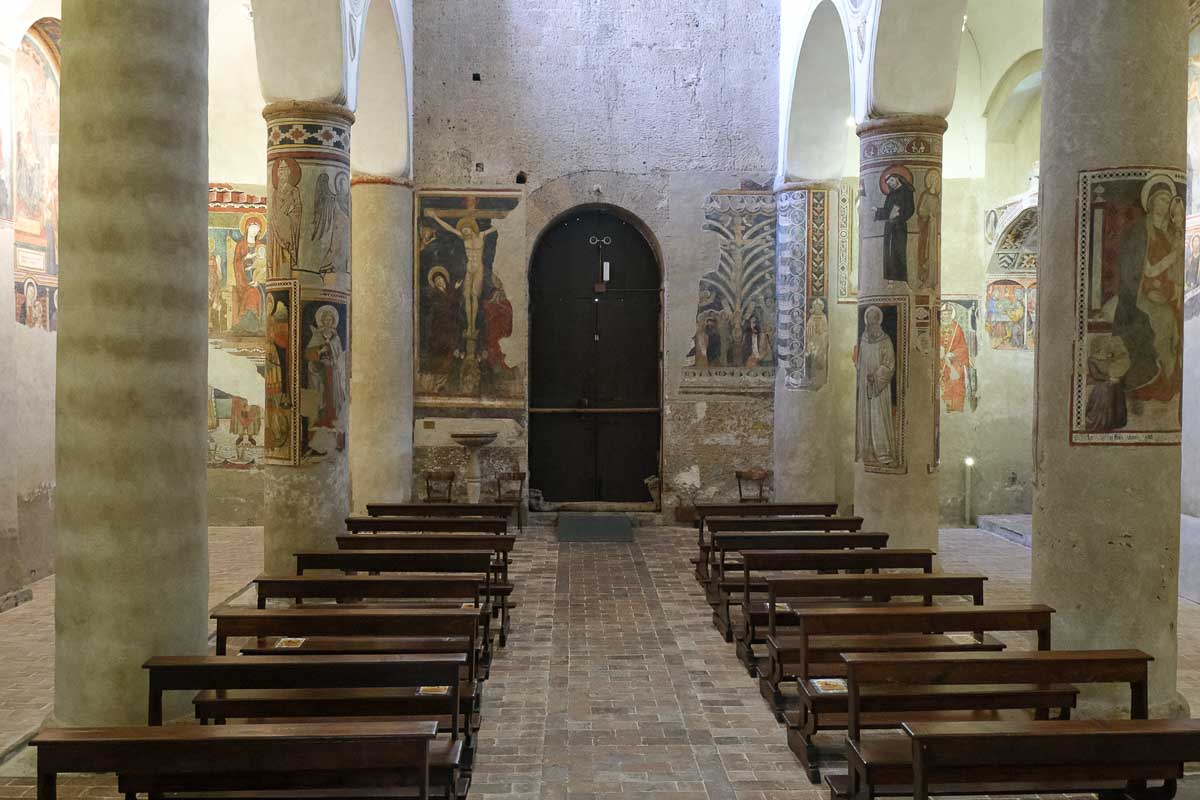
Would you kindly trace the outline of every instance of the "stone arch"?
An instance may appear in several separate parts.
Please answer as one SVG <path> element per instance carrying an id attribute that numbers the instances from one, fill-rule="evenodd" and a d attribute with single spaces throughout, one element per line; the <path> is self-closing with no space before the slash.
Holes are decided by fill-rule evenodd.
<path id="1" fill-rule="evenodd" d="M 26 32 L 40 20 L 47 19 L 61 20 L 61 0 L 19 0 L 3 15 L 2 22 L 3 26 L 0 30 L 0 43 L 12 50 L 17 48 Z"/>
<path id="2" fill-rule="evenodd" d="M 1012 64 L 997 83 L 988 100 L 983 114 L 988 122 L 988 139 L 992 141 L 1011 142 L 1025 115 L 1041 97 L 1042 79 L 1042 51 L 1038 49 L 1027 53 Z"/>
<path id="3" fill-rule="evenodd" d="M 847 28 L 841 13 L 832 0 L 817 0 L 808 10 L 790 72 L 785 72 L 785 104 L 783 108 L 779 174 L 788 179 L 820 180 L 840 178 L 845 172 L 845 155 L 851 129 L 853 106 L 853 76 Z"/>
<path id="4" fill-rule="evenodd" d="M 856 110 L 860 120 L 906 114 L 947 116 L 953 105 L 966 0 L 874 0 L 877 4 L 873 25 L 869 26 L 874 38 L 867 45 L 868 59 L 866 77 L 867 91 L 857 98 Z"/>
<path id="5" fill-rule="evenodd" d="M 264 100 L 267 104 L 284 101 L 321 101 L 349 107 L 353 97 L 351 66 L 356 59 L 357 43 L 355 38 L 361 31 L 361 12 L 365 0 L 253 0 L 252 6 L 258 73 Z"/>
<path id="6" fill-rule="evenodd" d="M 406 45 L 406 31 L 411 32 L 411 7 L 406 8 L 407 20 L 396 0 L 371 0 L 362 23 L 361 48 L 355 83 L 356 117 L 352 155 L 352 169 L 357 173 L 401 178 L 411 174 L 411 47 Z"/>

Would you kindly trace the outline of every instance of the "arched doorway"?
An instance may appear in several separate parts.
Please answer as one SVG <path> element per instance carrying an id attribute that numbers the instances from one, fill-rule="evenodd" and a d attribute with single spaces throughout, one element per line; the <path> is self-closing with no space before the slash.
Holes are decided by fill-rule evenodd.
<path id="1" fill-rule="evenodd" d="M 530 487 L 541 490 L 546 500 L 553 503 L 586 502 L 627 503 L 651 500 L 643 479 L 659 474 L 661 413 L 660 268 L 653 248 L 636 227 L 607 208 L 587 208 L 570 212 L 546 230 L 534 250 L 530 274 L 530 410 L 529 451 Z"/>

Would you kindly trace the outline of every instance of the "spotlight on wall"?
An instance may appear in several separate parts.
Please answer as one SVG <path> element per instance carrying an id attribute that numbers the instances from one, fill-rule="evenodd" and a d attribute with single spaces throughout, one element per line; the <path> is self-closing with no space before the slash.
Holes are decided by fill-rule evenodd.
<path id="1" fill-rule="evenodd" d="M 852 128 L 856 127 L 856 121 L 853 115 L 846 117 L 845 123 L 847 126 Z"/>
<path id="2" fill-rule="evenodd" d="M 975 459 L 969 456 L 964 459 L 964 464 L 969 467 L 973 467 L 975 464 Z"/>
<path id="3" fill-rule="evenodd" d="M 964 460 L 965 469 L 964 472 L 964 516 L 965 524 L 969 526 L 972 525 L 973 475 L 973 468 L 975 464 L 975 459 L 971 456 L 967 456 Z"/>
<path id="4" fill-rule="evenodd" d="M 966 32 L 967 26 L 968 16 L 964 13 L 961 32 Z"/>

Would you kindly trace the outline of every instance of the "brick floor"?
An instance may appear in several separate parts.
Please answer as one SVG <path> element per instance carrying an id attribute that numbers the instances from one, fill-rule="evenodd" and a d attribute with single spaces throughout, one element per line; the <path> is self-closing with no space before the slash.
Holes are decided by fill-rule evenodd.
<path id="1" fill-rule="evenodd" d="M 733 653 L 711 626 L 708 609 L 689 571 L 695 534 L 681 528 L 639 529 L 634 544 L 556 543 L 547 528 L 527 528 L 513 558 L 519 605 L 507 650 L 500 650 L 484 695 L 484 719 L 472 793 L 475 799 L 607 800 L 633 793 L 657 800 L 761 800 L 826 798 L 828 793 L 810 785 L 786 746 L 783 733 Z M 52 581 L 38 583 L 34 601 L 0 616 L 0 732 L 38 721 L 49 707 L 52 690 Z M 1017 602 L 1029 599 L 1029 551 L 1008 541 L 974 531 L 944 530 L 940 549 L 945 569 L 988 573 L 988 600 Z M 256 531 L 213 531 L 211 553 L 214 604 L 243 586 L 261 564 L 261 534 Z M 1180 601 L 1180 689 L 1194 707 L 1200 708 L 1200 606 Z M 63 782 L 61 797 L 116 797 L 111 779 L 82 777 Z M 0 778 L 0 800 L 33 795 L 29 778 Z M 28 704 L 17 717 L 4 712 L 19 702 Z"/>

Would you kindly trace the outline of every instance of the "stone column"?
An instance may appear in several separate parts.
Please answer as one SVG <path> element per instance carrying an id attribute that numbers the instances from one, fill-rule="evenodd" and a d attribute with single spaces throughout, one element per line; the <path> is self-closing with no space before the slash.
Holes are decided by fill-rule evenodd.
<path id="1" fill-rule="evenodd" d="M 264 111 L 268 132 L 268 249 L 266 378 L 265 565 L 268 574 L 294 573 L 294 551 L 331 548 L 349 510 L 350 254 L 351 243 L 350 130 L 354 115 L 342 106 L 318 102 L 287 101 L 268 105 Z"/>
<path id="2" fill-rule="evenodd" d="M 774 413 L 774 497 L 777 502 L 829 501 L 835 497 L 835 465 L 832 417 L 832 390 L 827 388 L 830 335 L 827 269 L 831 204 L 837 200 L 828 185 L 816 183 L 785 183 L 776 189 L 776 266 L 778 311 L 777 342 L 779 365 L 776 374 Z"/>
<path id="3" fill-rule="evenodd" d="M 1035 459 L 1036 467 L 1032 575 L 1034 599 L 1057 608 L 1053 633 L 1055 648 L 1140 648 L 1154 656 L 1149 679 L 1151 716 L 1186 713 L 1186 702 L 1176 693 L 1177 581 L 1179 558 L 1183 233 L 1186 151 L 1187 3 L 1183 0 L 1095 0 L 1085 3 L 1048 0 L 1044 18 L 1045 64 L 1042 126 L 1039 303 Z M 1128 697 L 1115 690 L 1091 696 L 1097 709 L 1128 708 Z"/>
<path id="4" fill-rule="evenodd" d="M 936 547 L 938 539 L 938 337 L 934 329 L 940 295 L 940 251 L 942 135 L 947 127 L 943 118 L 911 115 L 871 120 L 860 126 L 860 249 L 856 344 L 856 427 L 855 512 L 865 518 L 865 529 L 891 532 L 893 547 Z"/>
<path id="5" fill-rule="evenodd" d="M 208 582 L 205 470 L 207 337 L 206 300 L 207 69 L 208 3 L 203 0 L 130 0 L 121 3 L 63 0 L 64 29 L 60 175 L 60 292 L 70 300 L 59 308 L 56 379 L 57 536 L 55 718 L 68 725 L 145 723 L 147 686 L 142 664 L 149 656 L 202 654 L 206 651 Z"/>
<path id="6" fill-rule="evenodd" d="M 351 457 L 353 508 L 363 514 L 367 502 L 408 500 L 411 496 L 413 444 L 413 192 L 410 180 L 382 176 L 356 175 L 352 178 L 354 259 L 353 326 L 357 358 L 372 368 L 353 373 L 351 385 L 351 421 L 357 442 Z"/>

